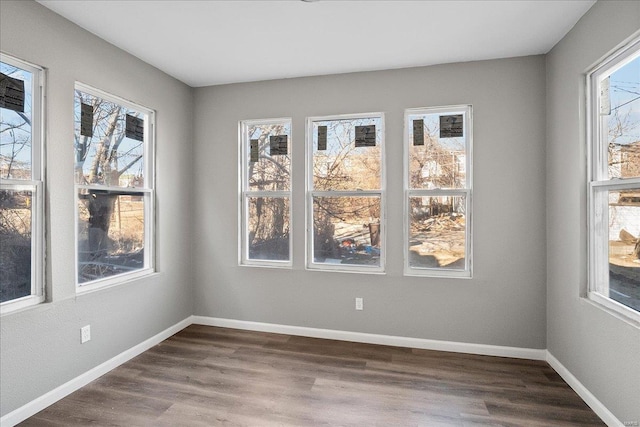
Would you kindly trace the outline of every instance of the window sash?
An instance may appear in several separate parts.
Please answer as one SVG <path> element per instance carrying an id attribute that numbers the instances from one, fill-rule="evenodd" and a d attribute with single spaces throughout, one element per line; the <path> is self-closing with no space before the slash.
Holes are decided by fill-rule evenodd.
<path id="1" fill-rule="evenodd" d="M 367 190 L 369 191 L 337 191 L 333 192 L 323 191 L 318 191 L 310 192 L 308 196 L 307 209 L 310 223 L 307 238 L 307 248 L 308 258 L 307 269 L 340 272 L 363 273 L 376 273 L 383 274 L 386 260 L 386 224 L 384 216 L 385 211 L 383 193 L 380 191 Z M 371 198 L 379 200 L 380 208 L 379 237 L 382 243 L 380 246 L 379 265 L 353 264 L 336 264 L 324 262 L 315 262 L 315 239 L 314 218 L 313 214 L 314 210 L 314 200 L 317 198 Z"/>
<path id="2" fill-rule="evenodd" d="M 291 221 L 291 199 L 290 194 L 276 194 L 265 192 L 248 192 L 242 195 L 242 222 L 246 225 L 242 227 L 240 235 L 241 239 L 241 265 L 250 266 L 266 266 L 276 268 L 289 268 L 292 264 L 292 244 Z M 289 221 L 288 251 L 289 257 L 287 260 L 251 258 L 249 253 L 251 247 L 249 239 L 250 235 L 249 224 L 249 220 L 250 210 L 248 205 L 251 198 L 266 198 L 275 199 L 279 198 L 288 200 L 289 204 L 288 215 Z M 276 192 L 283 193 L 285 192 Z"/>
<path id="3" fill-rule="evenodd" d="M 306 163 L 307 167 L 306 182 L 306 191 L 307 195 L 306 208 L 307 231 L 306 236 L 306 269 L 310 270 L 355 273 L 384 274 L 386 266 L 386 248 L 387 244 L 386 229 L 386 167 L 385 118 L 384 113 L 375 112 L 373 113 L 349 114 L 308 117 L 306 121 Z M 314 150 L 313 143 L 314 139 L 313 130 L 315 122 L 342 121 L 356 119 L 380 119 L 380 188 L 364 190 L 341 190 L 319 191 L 314 189 Z M 379 266 L 374 266 L 351 264 L 337 264 L 319 263 L 314 261 L 314 210 L 313 203 L 315 197 L 380 197 L 380 238 L 382 243 L 380 250 Z"/>
<path id="4" fill-rule="evenodd" d="M 587 142 L 589 146 L 587 162 L 588 178 L 588 280 L 586 297 L 600 306 L 640 324 L 640 313 L 632 308 L 618 302 L 609 297 L 609 203 L 608 196 L 610 191 L 634 189 L 640 187 L 640 178 L 609 178 L 608 161 L 608 128 L 604 124 L 608 117 L 600 115 L 601 106 L 600 87 L 602 81 L 635 59 L 640 48 L 640 36 L 636 38 L 610 56 L 590 71 L 586 76 Z"/>
<path id="5" fill-rule="evenodd" d="M 45 225 L 44 178 L 44 100 L 45 70 L 41 67 L 0 52 L 0 61 L 31 73 L 32 77 L 31 98 L 32 107 L 31 112 L 31 180 L 11 179 L 0 179 L 0 189 L 15 191 L 32 191 L 31 227 L 31 295 L 7 301 L 0 304 L 0 316 L 20 309 L 39 304 L 45 300 Z"/>
<path id="6" fill-rule="evenodd" d="M 30 295 L 6 301 L 0 304 L 0 314 L 4 314 L 25 307 L 43 302 L 45 298 L 43 285 L 44 281 L 44 256 L 45 252 L 44 243 L 44 198 L 43 183 L 39 181 L 25 181 L 18 183 L 8 183 L 3 180 L 0 184 L 0 190 L 19 191 L 28 191 L 32 192 L 31 221 L 31 284 Z"/>
<path id="7" fill-rule="evenodd" d="M 44 161 L 43 151 L 44 131 L 43 124 L 44 110 L 43 105 L 44 89 L 44 69 L 40 67 L 2 53 L 0 53 L 0 61 L 15 67 L 20 68 L 32 74 L 32 88 L 31 86 L 32 100 L 31 135 L 31 181 L 43 181 Z"/>
<path id="8" fill-rule="evenodd" d="M 472 234 L 472 216 L 471 212 L 472 200 L 471 190 L 466 189 L 460 190 L 444 190 L 436 189 L 434 190 L 407 190 L 405 198 L 404 240 L 405 244 L 404 255 L 404 275 L 409 276 L 450 277 L 463 278 L 471 278 L 472 246 L 471 236 Z M 409 244 L 411 233 L 411 225 L 410 200 L 415 197 L 465 197 L 465 203 L 466 220 L 465 227 L 465 265 L 464 269 L 455 269 L 443 267 L 418 267 L 410 265 L 410 248 Z"/>
<path id="9" fill-rule="evenodd" d="M 250 139 L 248 135 L 249 127 L 259 125 L 265 125 L 288 124 L 289 128 L 288 141 L 288 157 L 293 158 L 293 147 L 292 142 L 293 136 L 292 119 L 286 118 L 257 119 L 241 120 L 238 127 L 239 137 L 239 159 L 240 165 L 239 169 L 238 210 L 239 214 L 238 229 L 238 265 L 243 266 L 277 268 L 291 268 L 293 264 L 293 243 L 291 226 L 293 219 L 292 187 L 293 179 L 292 161 L 289 170 L 289 190 L 251 190 L 249 184 L 250 179 L 249 174 Z M 289 222 L 289 260 L 251 258 L 249 254 L 250 247 L 249 236 L 249 213 L 248 203 L 250 198 L 287 198 L 289 202 L 288 214 Z"/>
<path id="10" fill-rule="evenodd" d="M 404 250 L 404 276 L 467 278 L 472 278 L 473 244 L 472 240 L 473 220 L 472 210 L 473 202 L 472 192 L 473 182 L 473 136 L 472 105 L 453 105 L 451 106 L 412 108 L 405 110 L 404 155 L 404 215 L 403 228 L 404 234 L 403 238 Z M 409 131 L 411 126 L 410 117 L 420 115 L 430 115 L 459 114 L 464 114 L 465 162 L 465 188 L 444 189 L 438 188 L 433 189 L 415 188 L 411 186 L 410 177 L 410 149 L 414 142 L 409 139 Z M 434 268 L 410 266 L 410 259 L 411 208 L 410 201 L 412 197 L 465 197 L 466 222 L 465 227 L 465 269 L 454 269 L 443 267 Z"/>
<path id="11" fill-rule="evenodd" d="M 75 93 L 77 91 L 96 97 L 142 114 L 144 118 L 144 134 L 142 143 L 143 151 L 143 171 L 144 175 L 143 187 L 123 187 L 101 184 L 74 184 L 74 191 L 75 245 L 75 273 L 76 293 L 81 294 L 104 288 L 127 283 L 132 280 L 149 275 L 155 272 L 155 157 L 155 111 L 148 108 L 82 83 L 76 82 L 74 89 L 74 106 L 77 101 Z M 144 241 L 143 266 L 139 269 L 114 275 L 83 282 L 79 282 L 80 259 L 79 210 L 79 196 L 80 190 L 93 190 L 119 193 L 123 195 L 142 195 L 143 199 L 144 221 L 143 231 Z"/>

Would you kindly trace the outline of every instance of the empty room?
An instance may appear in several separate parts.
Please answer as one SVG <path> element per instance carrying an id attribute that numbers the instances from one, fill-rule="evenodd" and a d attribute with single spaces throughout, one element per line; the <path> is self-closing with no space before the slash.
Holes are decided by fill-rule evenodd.
<path id="1" fill-rule="evenodd" d="M 0 426 L 51 426 L 640 426 L 640 1 L 612 0 L 435 1 L 295 0 L 272 1 L 112 0 L 0 0 Z"/>

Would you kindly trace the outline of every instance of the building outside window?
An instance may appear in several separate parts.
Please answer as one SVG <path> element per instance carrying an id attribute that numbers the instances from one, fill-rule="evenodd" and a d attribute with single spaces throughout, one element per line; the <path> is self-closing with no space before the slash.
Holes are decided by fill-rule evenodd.
<path id="1" fill-rule="evenodd" d="M 43 101 L 44 69 L 0 53 L 0 264 L 0 314 L 42 302 L 44 298 L 44 208 Z"/>
<path id="2" fill-rule="evenodd" d="M 154 136 L 154 111 L 82 84 L 77 83 L 75 90 L 75 133 L 73 153 L 75 164 L 76 224 L 77 245 L 76 256 L 77 288 L 79 292 L 91 290 L 149 274 L 154 271 Z"/>
<path id="3" fill-rule="evenodd" d="M 640 322 L 640 39 L 636 39 L 606 59 L 588 75 L 588 115 L 589 119 L 588 140 L 590 147 L 589 188 L 589 263 L 590 267 L 588 295 L 590 299 L 632 319 Z"/>

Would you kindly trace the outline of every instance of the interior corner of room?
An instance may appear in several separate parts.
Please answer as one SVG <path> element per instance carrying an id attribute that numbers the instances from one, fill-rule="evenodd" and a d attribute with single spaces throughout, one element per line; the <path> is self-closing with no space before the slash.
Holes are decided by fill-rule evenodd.
<path id="1" fill-rule="evenodd" d="M 232 33 L 210 44 L 235 43 L 239 64 L 219 64 L 232 72 L 214 82 L 196 79 L 197 59 L 189 64 L 167 62 L 167 70 L 125 48 L 126 24 L 107 42 L 99 27 L 122 22 L 102 22 L 84 9 L 89 1 L 0 1 L 0 52 L 23 62 L 44 79 L 43 191 L 35 178 L 28 188 L 7 179 L 1 191 L 41 192 L 43 212 L 43 292 L 27 305 L 0 316 L 0 423 L 13 426 L 161 343 L 177 347 L 208 335 L 231 340 L 224 328 L 242 330 L 233 338 L 250 344 L 250 351 L 287 347 L 281 334 L 304 348 L 318 346 L 311 338 L 360 343 L 367 358 L 379 344 L 383 355 L 369 365 L 409 357 L 401 347 L 427 360 L 433 351 L 512 358 L 511 369 L 529 359 L 547 382 L 564 380 L 607 426 L 640 424 L 640 327 L 608 302 L 589 297 L 590 260 L 596 243 L 590 242 L 589 202 L 616 194 L 618 204 L 637 205 L 636 181 L 605 183 L 588 183 L 587 113 L 589 72 L 640 34 L 640 1 L 584 1 L 584 10 L 545 51 L 480 59 L 450 55 L 451 60 L 430 64 L 358 68 L 357 54 L 370 39 L 378 47 L 371 56 L 403 47 L 374 38 L 330 46 L 353 52 L 352 70 L 326 72 L 321 48 L 303 57 L 313 71 L 294 76 L 286 66 L 271 77 L 272 65 L 292 63 L 310 47 L 303 44 L 297 53 L 262 44 L 258 31 L 247 42 L 244 25 L 231 26 Z M 115 200 L 113 210 L 142 203 L 151 234 L 138 231 L 150 249 L 123 260 L 120 271 L 138 270 L 126 283 L 79 276 L 78 224 L 91 222 L 97 211 L 81 211 L 84 201 L 104 197 Z M 89 116 L 119 114 L 123 134 L 133 141 L 154 139 L 144 153 L 146 181 L 123 173 L 108 184 L 77 180 L 80 136 L 92 138 L 79 113 Z M 313 182 L 314 156 L 331 150 L 332 131 L 349 120 L 358 149 L 375 151 L 376 184 L 345 192 Z M 453 188 L 412 188 L 405 173 L 410 154 L 435 116 L 442 140 L 462 142 L 455 150 L 443 143 L 459 176 Z M 321 200 L 341 197 L 366 212 L 358 226 L 344 225 L 345 234 L 319 257 L 309 249 L 325 235 L 313 230 Z M 277 209 L 289 216 L 275 228 L 291 237 L 279 249 L 287 256 L 264 261 L 258 248 L 242 248 L 256 233 L 243 228 L 241 210 Z M 423 234 L 444 226 L 467 234 L 459 256 L 448 259 L 425 255 L 428 244 L 410 243 L 411 222 L 406 213 L 413 206 L 422 216 L 415 220 Z M 340 3 L 363 8 L 364 2 L 212 2 L 136 1 L 148 8 L 214 8 L 216 3 L 241 3 L 271 15 L 277 7 L 305 8 L 312 14 L 333 13 Z M 289 155 L 284 186 L 253 188 L 244 178 L 259 158 Z M 470 2 L 398 2 L 400 12 L 410 3 L 449 7 L 464 26 L 480 25 L 464 13 Z M 252 49 L 270 50 L 263 78 L 245 76 L 251 66 Z M 632 251 L 640 233 L 615 228 L 619 251 Z M 303 22 L 272 22 L 272 30 L 303 31 Z M 432 203 L 445 196 L 450 210 L 436 217 Z M 636 261 L 620 256 L 620 275 Z M 82 12 L 97 30 L 82 29 Z M 518 424 L 517 414 L 503 414 L 502 421 Z M 320 28 L 318 43 L 335 40 Z M 422 178 L 438 169 L 421 163 Z M 537 373 L 517 383 L 526 389 Z M 188 37 L 176 35 L 175 51 Z M 351 25 L 336 16 L 331 25 Z M 139 160 L 122 158 L 119 168 Z M 325 175 L 335 164 L 327 161 L 322 167 Z M 260 25 L 254 16 L 247 16 L 247 24 Z M 368 2 L 373 10 L 387 2 Z M 495 39 L 506 48 L 512 40 Z M 334 238 L 337 226 L 327 223 Z M 315 386 L 334 387 L 328 380 Z M 201 61 L 210 65 L 205 49 Z"/>

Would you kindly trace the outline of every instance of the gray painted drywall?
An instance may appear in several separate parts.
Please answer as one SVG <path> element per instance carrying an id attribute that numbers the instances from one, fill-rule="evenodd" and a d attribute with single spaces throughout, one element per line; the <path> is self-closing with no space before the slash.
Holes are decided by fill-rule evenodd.
<path id="1" fill-rule="evenodd" d="M 587 270 L 586 156 L 585 127 L 585 96 L 584 73 L 609 52 L 640 29 L 640 1 L 600 1 L 595 4 L 570 32 L 547 56 L 547 257 L 548 273 L 547 308 L 548 312 L 547 343 L 549 351 L 621 421 L 640 421 L 640 330 L 582 298 L 586 292 Z"/>
<path id="2" fill-rule="evenodd" d="M 545 65 L 543 56 L 527 57 L 396 70 L 313 77 L 199 88 L 195 92 L 196 129 L 194 170 L 196 175 L 194 204 L 195 246 L 195 314 L 251 321 L 451 341 L 544 349 L 546 324 L 545 188 Z M 305 117 L 313 116 L 384 111 L 386 121 L 387 201 L 387 275 L 350 274 L 304 270 L 305 227 L 304 201 L 305 147 Z M 405 108 L 462 104 L 473 104 L 474 148 L 473 250 L 474 276 L 472 280 L 403 277 L 403 116 Z M 237 266 L 238 204 L 238 120 L 292 116 L 292 139 L 293 161 L 293 269 L 287 270 Z M 354 311 L 354 297 L 364 297 L 364 311 Z"/>
<path id="3" fill-rule="evenodd" d="M 47 175 L 47 303 L 0 318 L 0 415 L 6 414 L 190 316 L 193 311 L 193 295 L 191 282 L 191 246 L 189 217 L 191 204 L 192 116 L 193 94 L 191 88 L 100 39 L 32 1 L 1 1 L 0 6 L 0 49 L 4 52 L 47 68 Z M 75 296 L 74 279 L 73 108 L 74 84 L 76 80 L 115 94 L 156 110 L 157 214 L 157 275 L 124 285 L 80 296 Z M 80 327 L 88 324 L 92 327 L 92 341 L 80 345 Z"/>
<path id="4" fill-rule="evenodd" d="M 546 58 L 539 56 L 388 71 L 308 78 L 191 89 L 32 2 L 1 2 L 0 7 L 0 50 L 48 68 L 47 208 L 48 214 L 47 304 L 0 318 L 0 415 L 11 411 L 191 315 L 197 315 L 433 339 L 534 348 L 547 348 L 621 420 L 639 420 L 640 339 L 638 330 L 580 298 L 586 279 L 586 204 L 581 73 L 640 26 L 639 2 L 599 2 Z M 73 195 L 72 126 L 73 84 L 76 79 L 157 110 L 158 275 L 123 286 L 76 297 L 73 282 Z M 385 276 L 304 271 L 304 117 L 383 110 L 386 118 L 388 213 L 388 264 Z M 414 278 L 402 276 L 402 144 L 403 108 L 472 103 L 474 107 L 474 276 L 473 280 Z M 294 184 L 294 268 L 289 270 L 237 267 L 237 124 L 240 119 L 293 116 Z M 92 342 L 79 345 L 79 327 L 92 324 Z M 355 296 L 365 297 L 365 311 L 354 311 Z M 191 146 L 195 121 L 195 151 Z M 190 243 L 189 220 L 195 239 Z M 192 295 L 191 278 L 196 279 Z"/>

